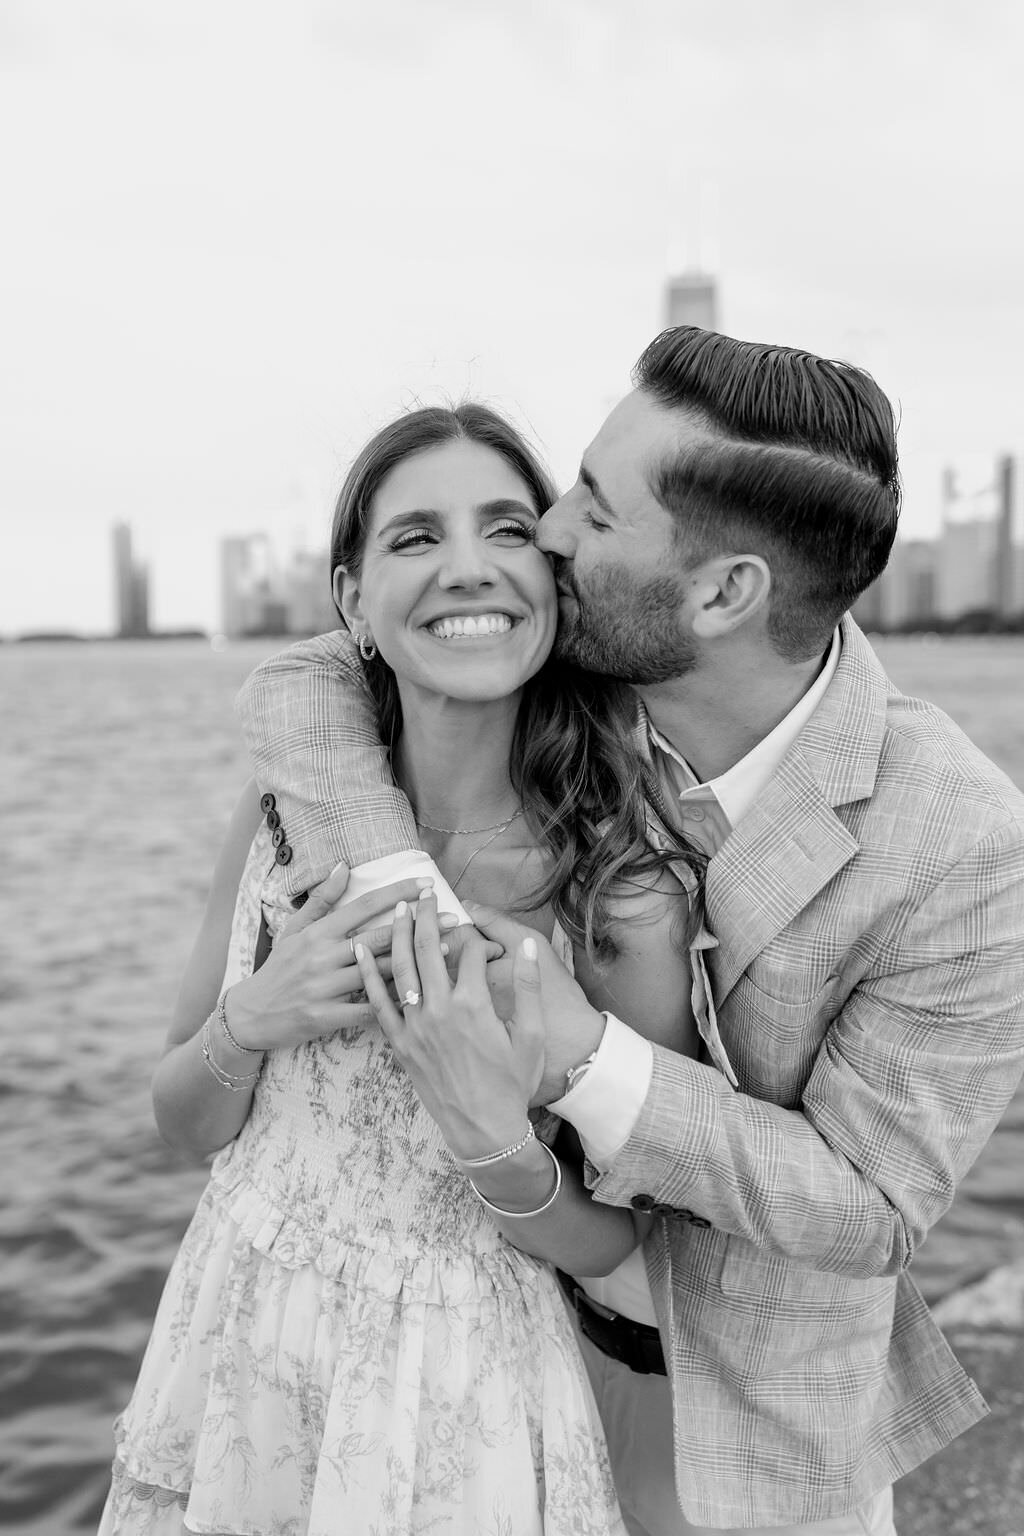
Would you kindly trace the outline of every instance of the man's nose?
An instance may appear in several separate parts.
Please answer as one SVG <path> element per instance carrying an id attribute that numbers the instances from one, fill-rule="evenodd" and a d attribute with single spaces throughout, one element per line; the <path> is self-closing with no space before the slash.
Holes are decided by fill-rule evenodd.
<path id="1" fill-rule="evenodd" d="M 569 508 L 570 492 L 560 497 L 540 519 L 537 527 L 536 544 L 544 553 L 565 558 L 572 558 L 575 554 L 576 540 L 572 532 L 572 520 Z"/>

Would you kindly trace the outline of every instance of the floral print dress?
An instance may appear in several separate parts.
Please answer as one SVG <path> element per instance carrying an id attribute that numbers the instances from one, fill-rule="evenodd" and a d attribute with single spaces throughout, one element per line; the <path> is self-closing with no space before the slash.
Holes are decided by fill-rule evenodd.
<path id="1" fill-rule="evenodd" d="M 293 1050 L 269 1052 L 244 1129 L 214 1160 L 210 1180 L 171 1269 L 133 1396 L 115 1427 L 117 1454 L 100 1536 L 178 1536 L 183 1531 L 271 1536 L 535 1536 L 623 1535 L 597 1412 L 551 1268 L 517 1250 L 503 1238 L 456 1168 L 380 1030 L 342 1032 Z M 262 908 L 272 933 L 284 914 L 268 832 L 262 828 L 254 840 L 238 896 L 225 985 L 251 970 Z"/>

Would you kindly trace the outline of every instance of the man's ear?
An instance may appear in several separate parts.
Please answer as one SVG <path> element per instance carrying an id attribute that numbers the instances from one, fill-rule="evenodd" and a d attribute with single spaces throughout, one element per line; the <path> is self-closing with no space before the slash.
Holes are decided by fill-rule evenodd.
<path id="1" fill-rule="evenodd" d="M 340 566 L 335 569 L 332 584 L 335 601 L 348 628 L 355 637 L 365 635 L 372 640 L 361 606 L 360 588 L 358 580 L 344 568 Z"/>
<path id="2" fill-rule="evenodd" d="M 763 556 L 752 554 L 733 554 L 708 561 L 696 578 L 691 598 L 693 615 L 692 626 L 694 634 L 702 639 L 711 639 L 732 633 L 756 617 L 765 618 L 772 588 L 771 570 Z"/>

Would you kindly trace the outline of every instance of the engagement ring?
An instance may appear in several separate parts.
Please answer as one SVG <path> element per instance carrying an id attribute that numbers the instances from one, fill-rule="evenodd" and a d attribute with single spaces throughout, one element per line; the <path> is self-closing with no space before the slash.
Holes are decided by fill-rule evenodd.
<path id="1" fill-rule="evenodd" d="M 417 1005 L 420 1001 L 420 994 L 413 990 L 409 990 L 404 996 L 402 1000 L 403 1007 L 411 1007 Z"/>

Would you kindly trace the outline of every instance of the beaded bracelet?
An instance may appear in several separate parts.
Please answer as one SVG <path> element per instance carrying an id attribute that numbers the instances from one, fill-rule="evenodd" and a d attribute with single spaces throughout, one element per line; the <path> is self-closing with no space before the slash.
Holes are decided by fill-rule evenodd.
<path id="1" fill-rule="evenodd" d="M 235 1037 L 228 1024 L 226 1013 L 226 1003 L 227 989 L 221 994 L 216 1007 L 216 1015 L 224 1035 L 230 1045 L 240 1053 L 261 1055 L 264 1053 L 258 1048 L 251 1048 L 243 1046 Z"/>
<path id="2" fill-rule="evenodd" d="M 481 1167 L 490 1165 L 513 1156 L 524 1149 L 535 1137 L 533 1125 L 529 1123 L 525 1134 L 516 1142 L 496 1152 L 477 1158 L 472 1159 L 460 1157 L 453 1153 L 453 1159 L 463 1167 Z"/>
<path id="3" fill-rule="evenodd" d="M 220 1086 L 228 1088 L 232 1091 L 247 1091 L 253 1087 L 259 1079 L 262 1071 L 262 1063 L 256 1072 L 242 1076 L 236 1076 L 227 1072 L 215 1059 L 212 1049 L 210 1030 L 211 1019 L 216 1015 L 211 1014 L 204 1023 L 202 1030 L 201 1048 L 203 1057 L 208 1069 Z"/>
<path id="4" fill-rule="evenodd" d="M 528 1211 L 511 1211 L 496 1205 L 484 1196 L 470 1178 L 470 1186 L 482 1204 L 493 1213 L 507 1219 L 525 1219 L 537 1216 L 545 1212 L 555 1203 L 562 1186 L 562 1166 L 555 1154 L 543 1141 L 538 1141 L 553 1162 L 555 1170 L 555 1184 L 549 1196 L 540 1206 Z"/>

